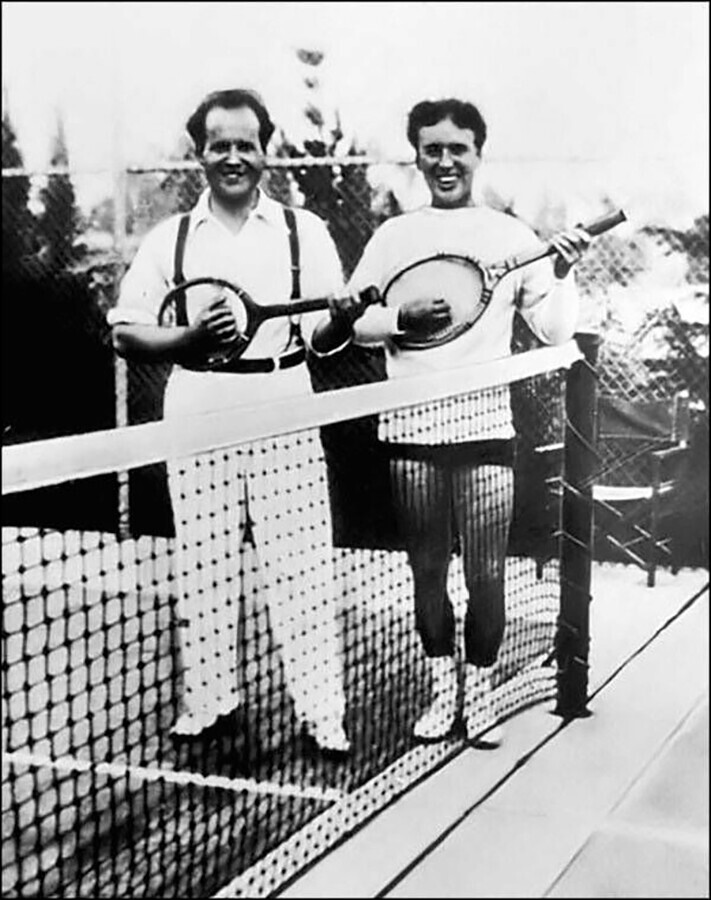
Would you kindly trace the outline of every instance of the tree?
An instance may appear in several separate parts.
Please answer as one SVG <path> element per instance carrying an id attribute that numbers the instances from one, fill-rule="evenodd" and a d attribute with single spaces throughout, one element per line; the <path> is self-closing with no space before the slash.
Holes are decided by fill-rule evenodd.
<path id="1" fill-rule="evenodd" d="M 283 202 L 291 202 L 294 181 L 303 197 L 303 206 L 326 222 L 339 254 L 346 278 L 350 276 L 367 242 L 385 214 L 400 212 L 394 196 L 376 208 L 374 191 L 367 177 L 368 164 L 359 158 L 365 155 L 354 138 L 343 150 L 345 135 L 338 109 L 328 115 L 319 96 L 320 85 L 316 70 L 323 63 L 324 53 L 300 48 L 296 55 L 305 68 L 303 79 L 306 95 L 303 113 L 313 135 L 298 145 L 281 132 L 276 155 L 293 162 L 289 169 L 275 168 L 270 173 L 270 193 Z M 389 463 L 377 441 L 377 415 L 322 427 L 320 431 L 327 467 L 333 526 L 333 538 L 336 546 L 401 549 L 389 499 Z M 310 375 L 315 391 L 331 390 L 385 379 L 385 363 L 382 349 L 351 345 L 336 355 L 324 358 L 308 357 Z M 350 157 L 335 166 L 326 160 L 331 157 Z M 323 165 L 305 161 L 306 156 L 325 160 Z"/>
<path id="2" fill-rule="evenodd" d="M 50 271 L 56 271 L 67 267 L 76 257 L 74 242 L 78 232 L 79 214 L 76 205 L 74 188 L 69 174 L 64 173 L 49 176 L 47 184 L 40 193 L 44 208 L 40 221 L 41 235 L 45 243 L 46 263 Z M 57 122 L 57 129 L 53 142 L 50 164 L 52 168 L 68 169 L 69 161 L 63 122 L 59 116 Z"/>
<path id="3" fill-rule="evenodd" d="M 166 175 L 161 184 L 161 191 L 169 197 L 173 212 L 186 212 L 192 209 L 196 203 L 204 187 L 204 176 L 202 171 L 199 167 L 195 168 L 186 167 L 185 169 L 171 171 Z M 175 153 L 170 158 L 176 161 L 194 163 L 198 161 L 193 147 L 183 140 Z"/>
<path id="4" fill-rule="evenodd" d="M 325 158 L 339 155 L 353 158 L 353 162 L 339 166 L 306 164 L 292 168 L 294 178 L 304 199 L 304 207 L 318 215 L 326 221 L 339 253 L 346 277 L 351 274 L 367 242 L 382 218 L 382 209 L 387 208 L 389 213 L 396 214 L 401 211 L 393 194 L 378 212 L 374 208 L 374 193 L 367 177 L 367 164 L 358 162 L 358 157 L 366 155 L 354 138 L 344 152 L 339 150 L 345 137 L 339 112 L 335 109 L 331 126 L 327 124 L 328 117 L 319 98 L 320 83 L 316 71 L 326 58 L 323 52 L 306 48 L 296 50 L 297 57 L 306 69 L 302 80 L 307 93 L 303 114 L 314 130 L 314 137 L 303 141 L 300 147 L 289 140 L 282 130 L 276 155 L 296 162 L 306 157 Z M 288 177 L 282 169 L 272 171 L 270 186 L 272 193 L 280 199 L 287 200 L 290 192 Z"/>
<path id="5" fill-rule="evenodd" d="M 4 274 L 21 273 L 24 259 L 34 250 L 36 231 L 36 222 L 28 207 L 28 202 L 30 191 L 30 180 L 26 174 L 2 177 L 2 262 Z M 18 146 L 16 134 L 11 122 L 6 101 L 2 121 L 2 169 L 22 169 L 24 164 L 23 158 Z"/>
<path id="6" fill-rule="evenodd" d="M 669 254 L 680 253 L 686 258 L 688 269 L 687 281 L 692 284 L 708 284 L 709 274 L 709 254 L 708 250 L 709 228 L 709 217 L 707 213 L 695 219 L 691 228 L 683 231 L 665 226 L 647 226 L 641 229 L 642 233 L 649 235 Z"/>

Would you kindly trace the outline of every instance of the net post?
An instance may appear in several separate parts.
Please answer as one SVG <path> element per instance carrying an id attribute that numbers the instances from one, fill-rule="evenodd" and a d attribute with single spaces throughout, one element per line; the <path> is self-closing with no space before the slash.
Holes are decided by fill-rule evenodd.
<path id="1" fill-rule="evenodd" d="M 593 526 L 592 487 L 597 460 L 595 441 L 597 421 L 597 378 L 596 365 L 601 336 L 593 333 L 577 333 L 575 339 L 584 358 L 573 364 L 568 372 L 566 386 L 566 415 L 564 465 L 564 486 L 561 516 L 562 542 L 560 564 L 561 577 L 560 610 L 555 641 L 557 669 L 557 703 L 554 713 L 566 719 L 588 716 L 589 620 Z"/>
<path id="2" fill-rule="evenodd" d="M 122 137 L 123 117 L 120 91 L 122 86 L 118 51 L 114 50 L 111 57 L 113 114 L 112 151 L 112 171 L 114 210 L 113 231 L 113 241 L 117 262 L 114 274 L 114 304 L 118 299 L 120 284 L 125 269 L 127 226 L 127 202 L 128 178 L 123 152 Z M 129 425 L 129 376 L 127 361 L 114 353 L 114 364 L 115 424 L 118 429 Z M 126 538 L 130 532 L 130 473 L 126 470 L 117 471 L 117 529 L 119 537 Z"/>

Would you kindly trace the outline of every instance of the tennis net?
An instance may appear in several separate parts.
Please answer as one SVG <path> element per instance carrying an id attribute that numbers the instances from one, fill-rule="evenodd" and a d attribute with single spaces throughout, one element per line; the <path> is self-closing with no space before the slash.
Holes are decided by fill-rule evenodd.
<path id="1" fill-rule="evenodd" d="M 269 896 L 340 839 L 467 745 L 461 725 L 437 743 L 416 743 L 412 727 L 431 697 L 430 672 L 416 629 L 412 578 L 400 522 L 393 511 L 392 460 L 382 433 L 388 422 L 429 423 L 439 413 L 467 418 L 508 390 L 517 431 L 514 514 L 504 572 L 507 624 L 493 682 L 500 718 L 555 695 L 554 641 L 560 602 L 558 535 L 566 372 L 581 356 L 573 343 L 451 373 L 347 388 L 284 402 L 7 447 L 3 467 L 3 895 L 10 897 L 152 897 Z M 129 533 L 83 511 L 93 497 L 118 497 L 120 474 L 162 466 L 170 492 L 174 534 Z M 447 585 L 461 645 L 466 600 L 461 546 L 455 527 Z M 349 752 L 333 753 L 333 723 L 343 717 Z M 493 470 L 489 493 L 498 491 Z"/>

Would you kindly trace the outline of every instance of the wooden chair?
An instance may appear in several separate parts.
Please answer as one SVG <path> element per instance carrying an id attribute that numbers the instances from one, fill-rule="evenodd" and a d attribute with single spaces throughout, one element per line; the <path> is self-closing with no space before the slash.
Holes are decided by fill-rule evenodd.
<path id="1" fill-rule="evenodd" d="M 664 535 L 663 521 L 682 508 L 681 486 L 684 467 L 689 457 L 690 412 L 688 391 L 676 393 L 671 401 L 637 402 L 601 395 L 598 404 L 597 448 L 601 465 L 592 491 L 596 534 L 626 558 L 647 571 L 647 586 L 654 587 L 657 567 L 667 561 L 674 574 L 680 569 L 671 538 Z"/>

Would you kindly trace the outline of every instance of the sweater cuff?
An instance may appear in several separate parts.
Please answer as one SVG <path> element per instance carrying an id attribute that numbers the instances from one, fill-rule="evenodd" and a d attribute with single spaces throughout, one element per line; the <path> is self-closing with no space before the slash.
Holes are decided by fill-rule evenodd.
<path id="1" fill-rule="evenodd" d="M 386 307 L 372 306 L 362 318 L 356 321 L 355 325 L 356 333 L 362 332 L 370 336 L 383 339 L 393 336 L 404 334 L 403 330 L 398 327 L 398 317 L 399 309 L 395 307 Z"/>

